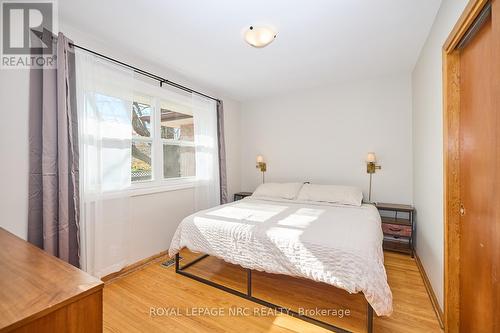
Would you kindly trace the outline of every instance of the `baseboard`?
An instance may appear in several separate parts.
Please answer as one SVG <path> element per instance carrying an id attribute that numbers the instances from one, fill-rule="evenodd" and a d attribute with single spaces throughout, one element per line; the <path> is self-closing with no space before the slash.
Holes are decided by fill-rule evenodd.
<path id="1" fill-rule="evenodd" d="M 444 328 L 444 315 L 442 310 L 439 304 L 436 296 L 423 266 L 417 253 L 415 251 L 415 258 L 417 266 L 420 272 L 424 282 L 424 284 L 430 298 L 432 305 L 440 326 L 443 330 Z"/>
<path id="2" fill-rule="evenodd" d="M 168 256 L 168 251 L 163 251 L 154 255 L 127 266 L 126 266 L 119 271 L 111 273 L 105 276 L 101 277 L 101 279 L 105 284 L 109 283 L 130 273 L 140 269 L 147 265 L 160 260 Z"/>

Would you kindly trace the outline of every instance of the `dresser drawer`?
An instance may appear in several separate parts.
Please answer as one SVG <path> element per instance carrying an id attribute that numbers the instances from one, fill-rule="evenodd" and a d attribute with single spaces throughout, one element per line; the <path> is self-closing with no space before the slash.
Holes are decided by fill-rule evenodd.
<path id="1" fill-rule="evenodd" d="M 410 245 L 410 240 L 406 238 L 398 238 L 387 236 L 385 236 L 383 242 L 383 246 L 384 250 L 396 251 L 397 252 L 412 253 L 411 244 Z"/>
<path id="2" fill-rule="evenodd" d="M 406 225 L 394 224 L 384 223 L 383 222 L 382 227 L 384 234 L 390 235 L 396 238 L 399 237 L 411 237 L 412 232 L 412 228 L 411 225 Z"/>

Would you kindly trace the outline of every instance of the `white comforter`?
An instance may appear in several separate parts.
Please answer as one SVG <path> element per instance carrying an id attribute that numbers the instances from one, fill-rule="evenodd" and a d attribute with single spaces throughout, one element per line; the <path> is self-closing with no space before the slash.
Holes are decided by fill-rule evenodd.
<path id="1" fill-rule="evenodd" d="M 266 200 L 249 198 L 199 212 L 185 218 L 177 228 L 169 250 L 171 257 L 185 247 L 192 251 L 205 253 L 246 268 L 273 273 L 302 277 L 329 284 L 352 293 L 363 292 L 367 300 L 378 315 L 389 315 L 392 311 L 392 294 L 388 285 L 383 260 L 382 242 L 383 238 L 380 219 L 377 209 L 371 205 L 363 205 L 359 207 L 306 203 L 289 200 Z"/>

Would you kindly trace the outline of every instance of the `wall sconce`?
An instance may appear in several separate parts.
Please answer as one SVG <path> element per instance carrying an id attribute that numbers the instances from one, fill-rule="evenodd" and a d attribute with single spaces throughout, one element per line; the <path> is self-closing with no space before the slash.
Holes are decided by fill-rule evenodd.
<path id="1" fill-rule="evenodd" d="M 260 170 L 262 173 L 262 182 L 263 184 L 265 180 L 264 175 L 267 170 L 267 166 L 262 155 L 258 155 L 256 159 L 256 168 L 260 169 Z"/>
<path id="2" fill-rule="evenodd" d="M 381 169 L 381 166 L 376 164 L 376 156 L 374 152 L 369 152 L 367 155 L 366 159 L 367 167 L 367 172 L 369 175 L 369 194 L 368 201 L 371 202 L 372 180 L 372 176 L 374 172 L 375 173 L 377 169 Z"/>

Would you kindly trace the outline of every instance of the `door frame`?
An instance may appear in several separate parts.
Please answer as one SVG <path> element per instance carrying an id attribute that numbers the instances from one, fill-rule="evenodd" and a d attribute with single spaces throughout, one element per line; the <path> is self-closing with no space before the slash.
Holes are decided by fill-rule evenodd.
<path id="1" fill-rule="evenodd" d="M 471 26 L 489 0 L 470 0 L 462 14 L 449 35 L 442 49 L 443 63 L 443 126 L 444 200 L 444 324 L 446 333 L 452 333 L 459 332 L 460 326 L 460 280 L 459 276 L 460 266 L 460 182 L 459 155 L 460 101 L 460 51 L 456 48 L 462 38 Z M 491 0 L 492 5 L 496 0 Z"/>

